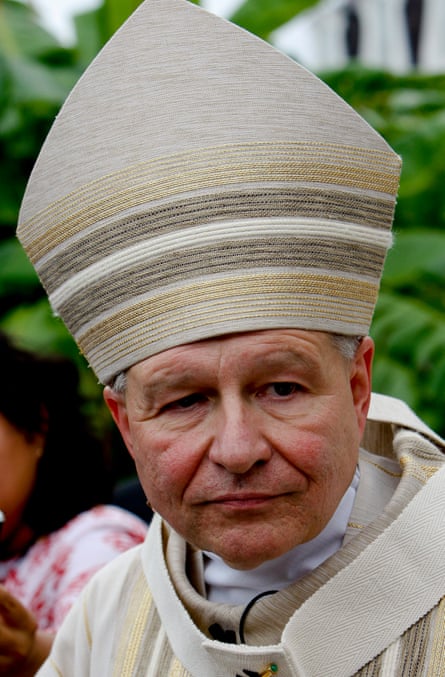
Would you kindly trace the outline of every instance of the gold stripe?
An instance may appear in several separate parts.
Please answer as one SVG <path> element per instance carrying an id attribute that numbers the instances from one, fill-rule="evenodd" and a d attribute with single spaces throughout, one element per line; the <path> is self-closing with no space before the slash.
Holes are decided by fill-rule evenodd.
<path id="1" fill-rule="evenodd" d="M 85 631 L 86 636 L 88 645 L 91 650 L 92 642 L 92 635 L 88 616 L 86 599 L 84 599 L 83 604 L 83 615 Z"/>
<path id="2" fill-rule="evenodd" d="M 53 658 L 50 655 L 49 659 L 49 663 L 59 677 L 63 677 L 63 674 L 61 670 L 56 664 Z"/>
<path id="3" fill-rule="evenodd" d="M 428 671 L 426 677 L 437 677 L 445 674 L 445 644 L 444 640 L 445 634 L 445 598 L 442 598 L 436 611 L 437 616 L 434 633 L 430 659 L 428 666 Z"/>
<path id="4" fill-rule="evenodd" d="M 76 318 L 75 327 L 100 313 L 104 313 L 115 307 L 129 304 L 133 298 L 162 291 L 167 281 L 169 285 L 187 285 L 187 281 L 226 275 L 241 275 L 244 271 L 265 269 L 264 279 L 268 279 L 272 264 L 280 270 L 313 270 L 315 260 L 316 267 L 340 278 L 354 277 L 360 270 L 360 276 L 378 282 L 384 258 L 381 248 L 344 241 L 340 244 L 319 237 L 308 243 L 303 240 L 272 236 L 272 243 L 266 237 L 262 240 L 255 239 L 236 242 L 229 240 L 218 241 L 207 247 L 185 245 L 172 252 L 167 252 L 162 256 L 151 257 L 144 252 L 135 263 L 128 261 L 124 271 L 115 271 L 112 264 L 102 261 L 96 276 L 89 268 L 80 273 L 75 281 L 71 280 L 64 288 L 63 281 L 58 279 L 58 271 L 55 260 L 51 276 L 45 277 L 45 287 L 58 313 L 71 325 L 70 318 L 75 311 Z M 292 291 L 293 296 L 300 295 L 294 287 Z M 137 257 L 141 250 L 136 250 Z M 272 280 L 271 289 L 275 288 Z M 242 285 L 239 293 L 243 293 Z"/>
<path id="5" fill-rule="evenodd" d="M 401 161 L 392 152 L 388 152 L 330 143 L 314 142 L 286 142 L 262 142 L 227 144 L 178 153 L 173 155 L 155 158 L 148 162 L 132 165 L 94 180 L 50 205 L 36 214 L 36 218 L 42 217 L 50 208 L 56 215 L 58 206 L 60 210 L 59 216 L 63 216 L 69 204 L 77 202 L 83 203 L 89 194 L 96 195 L 101 192 L 100 186 L 104 184 L 112 184 L 116 189 L 136 180 L 143 181 L 147 174 L 168 175 L 186 166 L 194 165 L 213 166 L 217 158 L 234 158 L 236 167 L 246 164 L 238 158 L 246 156 L 255 160 L 255 165 L 262 164 L 265 157 L 276 156 L 283 162 L 290 164 L 297 158 L 305 158 L 305 164 L 318 165 L 321 157 L 329 158 L 334 166 L 343 162 L 357 168 L 363 166 L 368 168 L 372 166 L 378 171 L 393 177 L 394 189 L 389 194 L 394 195 L 397 190 Z"/>
<path id="6" fill-rule="evenodd" d="M 176 657 L 174 657 L 169 673 L 169 677 L 191 677 L 190 673 L 185 669 Z"/>
<path id="7" fill-rule="evenodd" d="M 403 472 L 415 478 L 424 483 L 434 475 L 439 469 L 437 466 L 433 466 L 421 464 L 416 459 L 406 453 L 400 457 L 400 464 L 403 468 Z"/>
<path id="8" fill-rule="evenodd" d="M 65 241 L 61 247 L 55 249 L 54 254 L 38 266 L 39 274 L 44 281 L 46 288 L 51 287 L 52 269 L 59 284 L 76 272 L 126 247 L 149 241 L 160 236 L 190 229 L 201 225 L 244 220 L 249 225 L 255 219 L 277 219 L 288 218 L 303 221 L 307 218 L 312 225 L 312 219 L 323 219 L 324 224 L 328 211 L 330 221 L 338 227 L 353 224 L 376 230 L 379 235 L 386 230 L 392 216 L 393 206 L 386 200 L 371 199 L 366 196 L 346 194 L 335 191 L 324 191 L 299 187 L 270 190 L 249 190 L 198 196 L 193 198 L 173 201 L 169 204 L 145 210 L 143 215 L 135 214 L 130 218 L 119 219 L 114 222 L 102 221 L 95 227 L 85 229 L 80 237 Z M 331 230 L 320 224 L 320 230 L 316 239 L 332 239 Z M 295 225 L 295 236 L 303 235 L 304 229 Z M 275 223 L 271 223 L 270 229 L 275 242 Z"/>
<path id="9" fill-rule="evenodd" d="M 239 307 L 248 311 L 256 301 L 261 307 L 269 305 L 276 313 L 270 312 L 270 317 L 283 315 L 285 311 L 279 312 L 278 306 L 291 308 L 301 306 L 325 308 L 327 304 L 323 299 L 336 299 L 348 308 L 352 300 L 362 304 L 365 311 L 374 305 L 377 292 L 376 285 L 369 282 L 346 279 L 338 276 L 304 273 L 266 274 L 239 275 L 221 279 L 211 279 L 205 278 L 201 281 L 185 284 L 180 288 L 158 293 L 147 299 L 132 303 L 126 308 L 120 308 L 114 313 L 99 321 L 88 331 L 84 333 L 80 332 L 76 338 L 84 342 L 88 336 L 95 344 L 94 335 L 99 334 L 102 341 L 112 337 L 127 327 L 122 327 L 124 320 L 126 326 L 137 325 L 141 318 L 147 316 L 147 310 L 151 320 L 154 324 L 157 318 L 178 311 L 183 315 L 185 309 L 204 303 L 215 302 L 232 306 L 240 299 Z M 69 321 L 68 306 L 64 313 L 64 319 L 75 333 L 75 316 Z M 341 319 L 334 312 L 330 303 L 329 308 L 334 318 Z M 354 306 L 351 315 L 355 315 L 358 306 Z M 306 297 L 321 296 L 318 300 Z M 73 314 L 77 313 L 77 307 L 73 307 Z M 213 305 L 208 311 L 214 312 Z"/>
<path id="10" fill-rule="evenodd" d="M 390 476 L 395 478 L 399 478 L 403 475 L 402 474 L 401 472 L 394 472 L 375 462 L 373 462 L 367 459 L 364 459 L 364 461 Z"/>
<path id="11" fill-rule="evenodd" d="M 227 333 L 231 323 L 240 319 L 259 318 L 258 308 L 239 306 L 239 312 L 222 312 L 227 305 L 215 304 L 211 309 L 205 308 L 200 311 L 191 313 L 190 308 L 186 310 L 187 314 L 178 310 L 176 315 L 169 317 L 169 321 L 164 320 L 155 325 L 150 317 L 139 318 L 138 325 L 144 327 L 138 335 L 133 323 L 127 321 L 126 317 L 120 317 L 120 327 L 116 336 L 113 331 L 105 331 L 110 328 L 107 323 L 103 323 L 102 330 L 94 337 L 98 339 L 96 344 L 92 343 L 94 328 L 84 333 L 78 340 L 85 351 L 93 349 L 94 345 L 101 345 L 103 340 L 112 340 L 114 353 L 118 344 L 125 348 L 126 341 L 119 334 L 128 331 L 128 344 L 133 344 L 135 335 L 140 337 L 146 345 L 157 342 L 169 336 L 181 334 L 196 328 L 201 329 L 212 326 L 220 326 L 220 333 Z M 336 312 L 328 312 L 322 304 L 312 304 L 296 303 L 289 306 L 289 313 L 281 312 L 260 312 L 261 321 L 284 318 L 289 319 L 291 311 L 299 310 L 300 314 L 292 317 L 307 317 L 313 320 L 318 319 L 328 321 L 334 321 L 339 318 Z M 356 314 L 351 311 L 351 323 L 354 327 Z M 293 326 L 290 318 L 287 327 Z M 260 323 L 260 328 L 268 328 Z M 342 316 L 342 320 L 346 325 L 346 321 Z M 318 307 L 319 313 L 315 312 Z"/>
<path id="12" fill-rule="evenodd" d="M 327 184 L 355 189 L 383 192 L 395 197 L 399 179 L 399 166 L 393 154 L 326 144 L 296 143 L 244 144 L 213 148 L 191 153 L 182 153 L 166 158 L 160 158 L 115 172 L 88 184 L 59 200 L 32 217 L 30 224 L 20 224 L 17 233 L 33 262 L 56 246 L 97 221 L 156 200 L 167 199 L 184 192 L 248 183 L 297 182 Z"/>
<path id="13" fill-rule="evenodd" d="M 132 589 L 128 605 L 126 622 L 121 626 L 125 629 L 120 638 L 115 660 L 113 674 L 116 677 L 132 677 L 140 647 L 146 628 L 147 617 L 152 603 L 152 597 L 147 587 L 143 573 L 141 571 Z"/>
<path id="14" fill-rule="evenodd" d="M 123 336 L 119 333 L 112 337 L 108 346 L 103 345 L 100 336 L 96 336 L 97 341 L 96 345 L 88 341 L 88 333 L 84 334 L 84 339 L 75 339 L 82 352 L 101 381 L 106 382 L 115 372 L 117 362 L 123 359 L 126 368 L 136 361 L 133 357 L 141 347 L 153 346 L 153 350 L 144 356 L 172 347 L 178 343 L 190 342 L 235 332 L 290 327 L 304 328 L 304 319 L 308 320 L 307 328 L 323 331 L 338 331 L 342 333 L 359 334 L 365 333 L 372 314 L 372 308 L 360 325 L 356 314 L 352 311 L 350 320 L 335 313 L 316 312 L 313 307 L 309 307 L 306 314 L 302 312 L 295 314 L 295 308 L 292 316 L 276 313 L 261 312 L 260 317 L 257 311 L 241 308 L 242 313 L 209 314 L 199 313 L 190 314 L 190 308 L 185 309 L 189 317 L 179 313 L 169 324 L 163 323 L 154 328 L 150 318 L 145 317 L 139 321 L 137 329 L 130 325 L 130 332 Z M 334 329 L 328 326 L 329 322 L 340 322 L 341 326 Z M 286 317 L 286 325 L 279 321 Z M 301 318 L 300 324 L 295 322 L 295 318 Z M 250 317 L 251 323 L 246 327 L 246 322 Z M 261 321 L 255 323 L 259 316 Z M 123 327 L 122 332 L 127 328 Z M 350 326 L 351 330 L 346 329 Z"/>
<path id="15" fill-rule="evenodd" d="M 341 313 L 323 303 L 315 302 L 311 304 L 299 301 L 291 302 L 280 312 L 276 310 L 277 303 L 274 298 L 270 303 L 263 302 L 258 310 L 252 299 L 246 299 L 243 305 L 234 308 L 232 299 L 228 298 L 223 302 L 218 302 L 210 308 L 206 307 L 193 310 L 185 305 L 176 309 L 176 314 L 167 314 L 167 319 L 159 320 L 153 319 L 143 306 L 132 307 L 94 326 L 77 336 L 76 340 L 96 371 L 103 366 L 107 368 L 123 357 L 127 360 L 142 346 L 154 345 L 160 341 L 169 341 L 172 346 L 176 336 L 181 335 L 183 339 L 188 330 L 193 334 L 191 340 L 238 331 L 250 329 L 272 327 L 295 326 L 295 318 L 308 318 L 312 329 L 318 319 L 318 329 L 326 331 L 329 323 L 341 322 L 342 330 L 346 332 L 346 325 L 351 324 L 351 333 L 362 333 L 356 329 L 361 319 L 355 307 L 349 307 Z M 372 303 L 363 316 L 363 326 L 369 323 L 373 308 Z M 286 325 L 279 321 L 286 318 Z M 261 318 L 261 322 L 254 323 L 257 318 Z M 249 327 L 245 325 L 251 319 Z M 207 334 L 209 327 L 212 333 Z"/>

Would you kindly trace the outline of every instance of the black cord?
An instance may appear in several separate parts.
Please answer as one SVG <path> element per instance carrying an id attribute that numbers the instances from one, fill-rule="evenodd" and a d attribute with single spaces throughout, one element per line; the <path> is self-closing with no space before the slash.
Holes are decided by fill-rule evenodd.
<path id="1" fill-rule="evenodd" d="M 245 644 L 244 629 L 245 624 L 247 616 L 251 609 L 258 600 L 263 597 L 269 595 L 273 594 L 277 592 L 277 590 L 266 591 L 261 593 L 256 596 L 248 603 L 243 612 L 240 619 L 239 626 L 239 635 L 241 644 Z"/>

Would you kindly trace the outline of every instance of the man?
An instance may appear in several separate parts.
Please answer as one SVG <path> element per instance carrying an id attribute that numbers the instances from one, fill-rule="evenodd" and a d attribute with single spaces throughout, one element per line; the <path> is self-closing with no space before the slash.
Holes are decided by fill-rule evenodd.
<path id="1" fill-rule="evenodd" d="M 66 621 L 39 675 L 178 675 L 198 677 L 317 677 L 438 675 L 445 670 L 443 631 L 445 580 L 441 572 L 444 550 L 444 443 L 401 402 L 373 395 L 370 409 L 373 344 L 368 335 L 390 233 L 400 169 L 400 159 L 355 112 L 311 74 L 258 39 L 183 0 L 146 0 L 96 59 L 67 100 L 44 145 L 24 197 L 18 233 L 47 290 L 55 312 L 62 317 L 105 387 L 105 399 L 133 457 L 148 500 L 156 512 L 146 542 L 98 574 Z"/>

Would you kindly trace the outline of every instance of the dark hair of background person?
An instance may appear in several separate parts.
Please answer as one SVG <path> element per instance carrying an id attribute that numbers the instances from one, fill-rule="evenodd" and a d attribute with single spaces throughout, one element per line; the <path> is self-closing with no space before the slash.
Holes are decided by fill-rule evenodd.
<path id="1" fill-rule="evenodd" d="M 0 413 L 31 442 L 36 434 L 43 433 L 45 439 L 43 455 L 38 464 L 36 483 L 23 515 L 23 521 L 33 529 L 36 537 L 55 531 L 76 515 L 96 505 L 111 502 L 112 474 L 102 445 L 89 429 L 87 420 L 82 411 L 82 399 L 79 393 L 79 375 L 76 365 L 66 358 L 41 356 L 15 346 L 8 337 L 0 332 L 0 364 L 2 383 L 0 390 Z"/>

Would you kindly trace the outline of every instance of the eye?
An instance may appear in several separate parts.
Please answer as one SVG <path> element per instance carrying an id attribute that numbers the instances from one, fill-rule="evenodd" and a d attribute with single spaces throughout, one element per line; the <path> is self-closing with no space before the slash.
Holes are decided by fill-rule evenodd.
<path id="1" fill-rule="evenodd" d="M 183 397 L 168 404 L 163 407 L 163 410 L 183 409 L 187 409 L 192 407 L 205 401 L 206 399 L 205 395 L 198 393 L 193 393 Z"/>
<path id="2" fill-rule="evenodd" d="M 300 391 L 301 391 L 301 385 L 291 382 L 276 382 L 268 385 L 267 390 L 273 395 L 280 397 L 288 397 Z"/>

